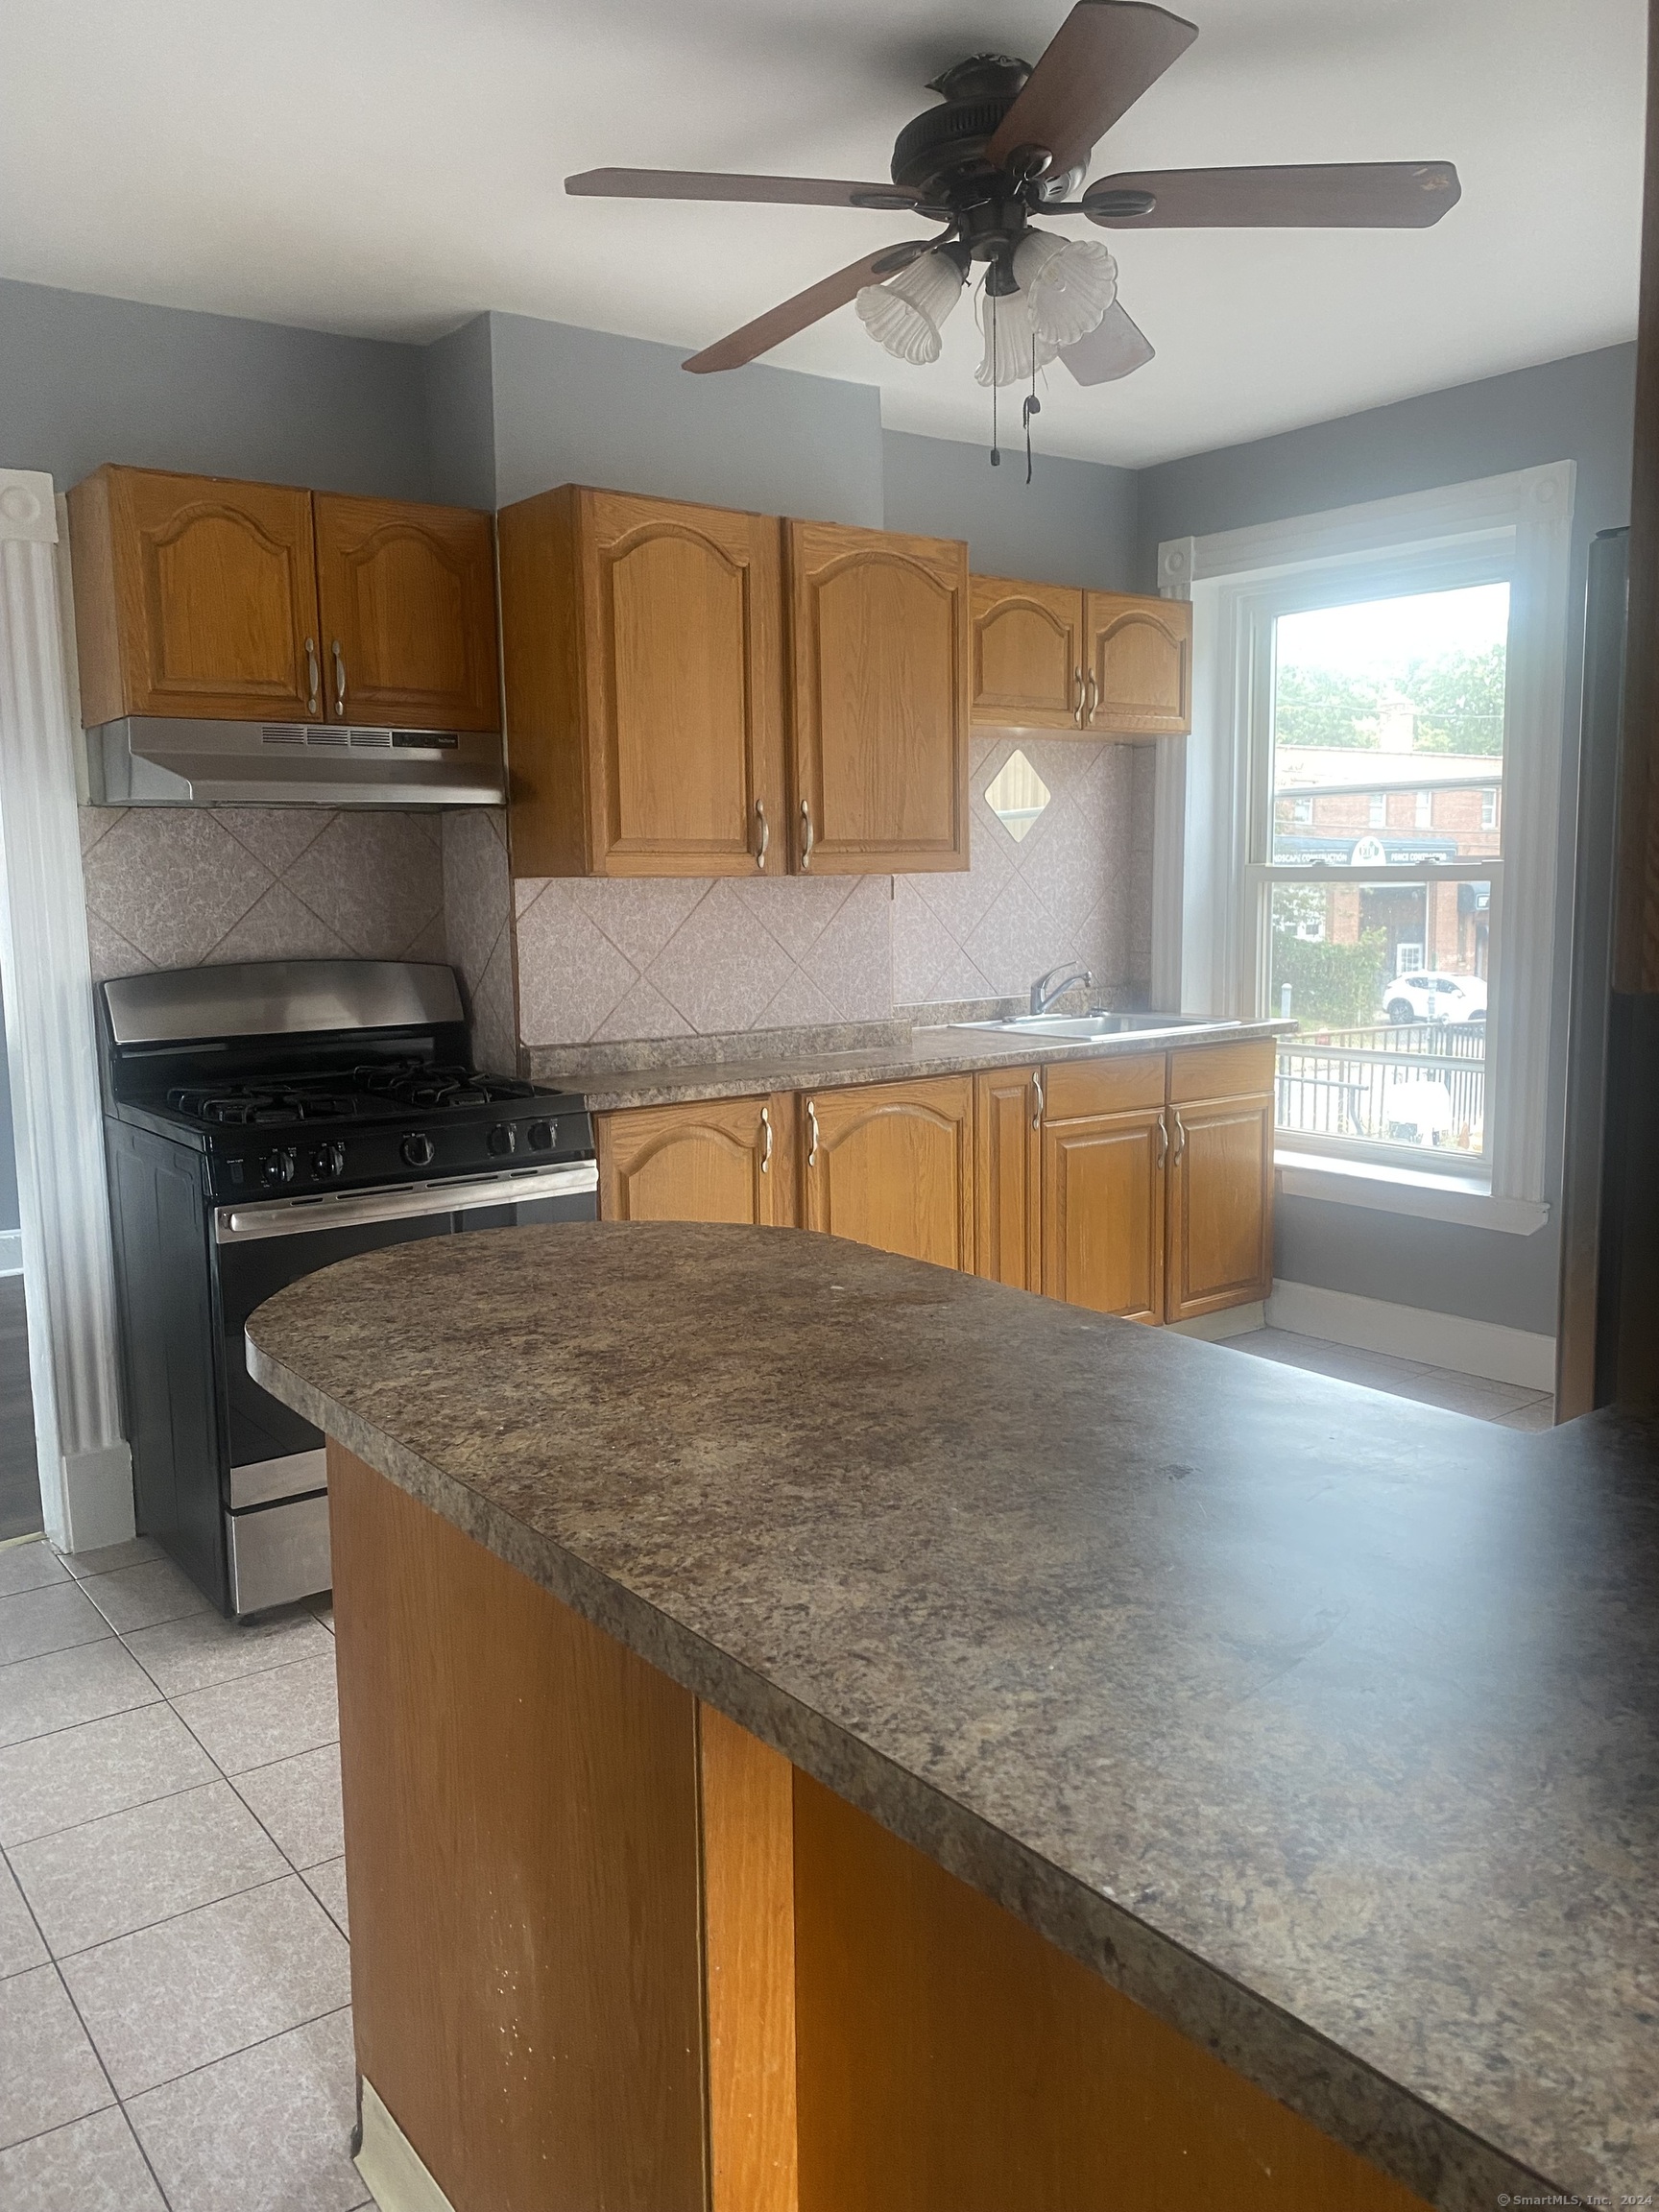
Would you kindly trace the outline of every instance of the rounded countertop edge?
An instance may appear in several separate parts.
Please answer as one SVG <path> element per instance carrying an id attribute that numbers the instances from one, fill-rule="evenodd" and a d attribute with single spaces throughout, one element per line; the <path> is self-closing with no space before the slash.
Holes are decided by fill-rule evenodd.
<path id="1" fill-rule="evenodd" d="M 249 1373 L 257 1383 L 376 1472 L 699 1699 L 714 1706 L 819 1782 L 1005 1911 L 1205 2052 L 1442 2212 L 1487 2212 L 1502 2191 L 1569 2191 L 1145 1921 L 751 1668 L 613 1577 L 512 1515 L 260 1349 L 251 1325 L 245 1336 Z"/>

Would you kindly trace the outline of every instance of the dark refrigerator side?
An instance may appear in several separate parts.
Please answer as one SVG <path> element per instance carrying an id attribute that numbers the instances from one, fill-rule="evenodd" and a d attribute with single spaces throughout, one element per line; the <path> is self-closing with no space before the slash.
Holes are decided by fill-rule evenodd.
<path id="1" fill-rule="evenodd" d="M 1659 1000 L 1614 992 L 1612 982 L 1628 589 L 1628 531 L 1601 533 L 1591 544 L 1577 819 L 1557 1348 L 1557 1420 L 1571 1419 L 1606 1404 L 1652 1404 L 1659 1380 L 1659 1187 L 1654 1107 L 1659 1094 Z"/>

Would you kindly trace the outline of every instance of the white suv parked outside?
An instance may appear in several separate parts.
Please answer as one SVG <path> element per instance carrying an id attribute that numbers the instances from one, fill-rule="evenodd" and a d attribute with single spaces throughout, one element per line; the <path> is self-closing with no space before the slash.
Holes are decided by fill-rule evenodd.
<path id="1" fill-rule="evenodd" d="M 1438 971 L 1415 971 L 1396 978 L 1387 988 L 1383 1011 L 1390 1022 L 1484 1023 L 1487 1008 L 1487 985 L 1482 978 Z"/>

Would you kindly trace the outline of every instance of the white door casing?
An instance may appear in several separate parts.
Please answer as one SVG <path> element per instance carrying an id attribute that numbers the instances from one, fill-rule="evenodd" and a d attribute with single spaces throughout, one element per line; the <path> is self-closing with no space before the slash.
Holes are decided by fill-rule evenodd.
<path id="1" fill-rule="evenodd" d="M 77 807 L 77 737 L 60 569 L 60 509 L 49 474 L 0 469 L 0 961 L 19 1189 L 36 1444 L 46 1533 L 60 1548 L 84 1551 L 129 1539 L 134 1528 L 131 1455 L 123 1433 L 110 1229 Z"/>

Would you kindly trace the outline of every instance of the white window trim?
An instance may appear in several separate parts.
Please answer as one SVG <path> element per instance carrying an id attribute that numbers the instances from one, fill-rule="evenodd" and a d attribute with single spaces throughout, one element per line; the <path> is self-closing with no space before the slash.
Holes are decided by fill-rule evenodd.
<path id="1" fill-rule="evenodd" d="M 1459 485 L 1160 545 L 1159 590 L 1194 604 L 1192 737 L 1161 741 L 1155 792 L 1153 1002 L 1225 1017 L 1254 1013 L 1257 988 L 1245 926 L 1253 795 L 1249 784 L 1249 601 L 1301 570 L 1351 565 L 1358 587 L 1368 569 L 1385 574 L 1410 555 L 1418 576 L 1442 562 L 1450 573 L 1485 554 L 1505 557 L 1512 606 L 1505 705 L 1506 794 L 1493 897 L 1503 896 L 1500 957 L 1492 977 L 1490 1179 L 1427 1178 L 1417 1169 L 1365 1171 L 1365 1188 L 1397 1187 L 1398 1210 L 1431 1213 L 1527 1234 L 1549 1217 L 1544 1183 L 1551 966 L 1557 901 L 1554 807 L 1559 787 L 1575 466 L 1571 460 Z M 1305 1156 L 1286 1157 L 1286 1172 L 1339 1184 L 1341 1164 L 1321 1172 Z"/>

